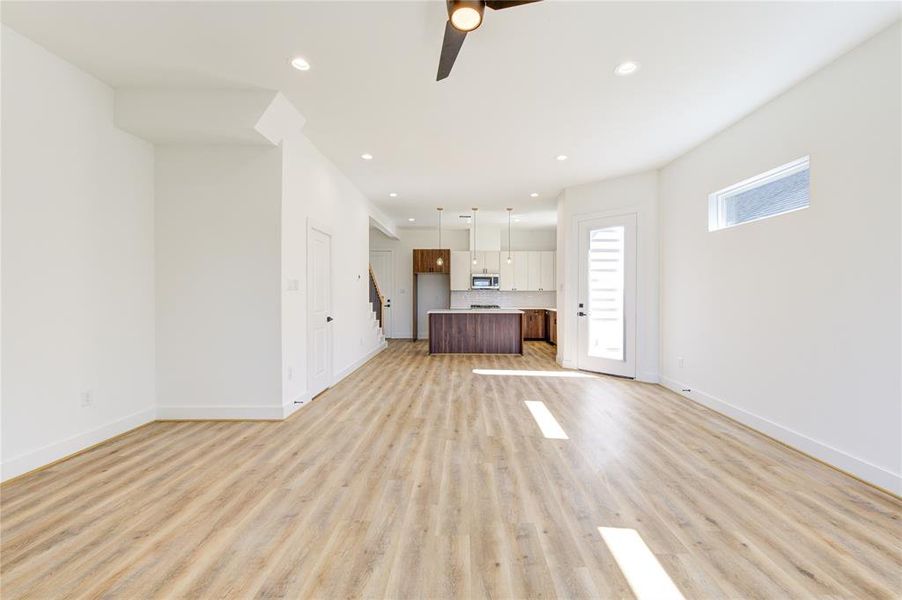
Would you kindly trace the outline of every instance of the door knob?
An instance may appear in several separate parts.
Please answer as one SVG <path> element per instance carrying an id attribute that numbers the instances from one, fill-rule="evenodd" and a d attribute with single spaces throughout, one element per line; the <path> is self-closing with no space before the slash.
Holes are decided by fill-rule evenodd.
<path id="1" fill-rule="evenodd" d="M 329 316 L 327 316 L 326 319 L 327 322 L 329 322 L 333 321 L 333 317 Z"/>

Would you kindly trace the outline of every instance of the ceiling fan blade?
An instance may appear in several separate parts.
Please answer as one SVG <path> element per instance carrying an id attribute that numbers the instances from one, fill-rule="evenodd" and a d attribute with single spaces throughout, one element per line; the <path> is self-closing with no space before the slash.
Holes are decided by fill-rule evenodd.
<path id="1" fill-rule="evenodd" d="M 494 10 L 498 10 L 522 5 L 542 1 L 540 0 L 486 0 L 485 5 Z"/>
<path id="2" fill-rule="evenodd" d="M 449 20 L 446 25 L 436 81 L 439 81 L 448 77 L 467 34 L 456 29 Z"/>

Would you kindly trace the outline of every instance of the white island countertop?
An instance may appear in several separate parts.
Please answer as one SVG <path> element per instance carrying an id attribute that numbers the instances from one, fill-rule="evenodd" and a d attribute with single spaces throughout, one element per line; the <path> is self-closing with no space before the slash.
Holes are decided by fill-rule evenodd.
<path id="1" fill-rule="evenodd" d="M 523 314 L 523 311 L 518 309 L 505 309 L 501 308 L 497 309 L 476 309 L 462 308 L 460 309 L 440 309 L 427 311 L 427 315 L 436 314 L 518 314 Z"/>

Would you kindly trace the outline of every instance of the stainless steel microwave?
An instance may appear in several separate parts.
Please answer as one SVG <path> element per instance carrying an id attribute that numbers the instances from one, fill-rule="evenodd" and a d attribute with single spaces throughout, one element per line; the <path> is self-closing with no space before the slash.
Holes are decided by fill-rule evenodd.
<path id="1" fill-rule="evenodd" d="M 471 274 L 471 289 L 477 290 L 481 289 L 496 290 L 500 289 L 500 276 L 497 274 Z"/>

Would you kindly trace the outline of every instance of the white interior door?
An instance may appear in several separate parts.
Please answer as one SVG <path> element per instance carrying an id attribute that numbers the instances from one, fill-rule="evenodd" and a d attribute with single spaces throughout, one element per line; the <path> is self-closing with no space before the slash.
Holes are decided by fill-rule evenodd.
<path id="1" fill-rule="evenodd" d="M 370 251 L 370 264 L 372 268 L 379 288 L 384 297 L 384 303 L 382 309 L 382 325 L 383 333 L 386 338 L 392 338 L 392 298 L 394 293 L 393 258 L 393 254 L 391 250 Z"/>
<path id="2" fill-rule="evenodd" d="M 332 380 L 332 368 L 333 352 L 331 302 L 331 235 L 312 226 L 308 226 L 307 271 L 308 337 L 308 389 L 312 397 L 330 387 Z"/>
<path id="3" fill-rule="evenodd" d="M 578 368 L 586 370 L 628 377 L 635 377 L 636 303 L 636 214 L 586 220 L 579 222 L 579 242 L 580 246 L 578 311 L 579 337 Z"/>

